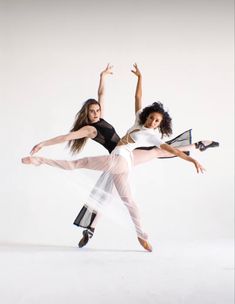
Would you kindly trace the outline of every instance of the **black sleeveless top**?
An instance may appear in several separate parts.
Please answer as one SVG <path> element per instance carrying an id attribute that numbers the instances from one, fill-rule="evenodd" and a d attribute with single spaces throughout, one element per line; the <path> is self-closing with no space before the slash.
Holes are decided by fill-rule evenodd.
<path id="1" fill-rule="evenodd" d="M 103 119 L 101 118 L 98 122 L 92 123 L 89 125 L 92 126 L 97 130 L 97 135 L 93 140 L 99 143 L 111 153 L 117 145 L 118 141 L 119 143 L 120 138 L 116 132 L 113 126 Z"/>

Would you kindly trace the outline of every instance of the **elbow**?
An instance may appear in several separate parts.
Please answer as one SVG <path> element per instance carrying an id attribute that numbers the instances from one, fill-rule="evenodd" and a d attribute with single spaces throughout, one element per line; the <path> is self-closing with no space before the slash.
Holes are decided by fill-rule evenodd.
<path id="1" fill-rule="evenodd" d="M 176 156 L 179 156 L 180 152 L 179 150 L 174 148 L 171 146 L 167 144 L 163 144 L 159 146 L 161 147 L 160 148 L 168 152 L 169 153 L 170 153 Z"/>
<path id="2" fill-rule="evenodd" d="M 178 157 L 182 156 L 182 155 L 181 151 L 175 148 L 172 150 L 172 154 L 173 154 Z"/>
<path id="3" fill-rule="evenodd" d="M 61 138 L 62 142 L 68 141 L 72 140 L 72 139 L 70 134 L 66 134 L 68 135 L 63 135 Z"/>

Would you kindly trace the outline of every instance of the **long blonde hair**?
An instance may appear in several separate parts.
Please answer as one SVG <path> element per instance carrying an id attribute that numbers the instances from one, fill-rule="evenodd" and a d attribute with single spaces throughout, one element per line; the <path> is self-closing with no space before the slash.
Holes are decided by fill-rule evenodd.
<path id="1" fill-rule="evenodd" d="M 100 104 L 97 100 L 93 99 L 88 99 L 83 105 L 80 111 L 76 114 L 74 123 L 72 128 L 70 131 L 70 132 L 74 132 L 87 125 L 89 125 L 90 122 L 88 116 L 89 106 L 95 104 L 99 105 L 100 108 Z M 78 153 L 80 152 L 86 143 L 88 138 L 85 137 L 83 138 L 72 140 L 68 142 L 68 146 L 73 154 Z"/>

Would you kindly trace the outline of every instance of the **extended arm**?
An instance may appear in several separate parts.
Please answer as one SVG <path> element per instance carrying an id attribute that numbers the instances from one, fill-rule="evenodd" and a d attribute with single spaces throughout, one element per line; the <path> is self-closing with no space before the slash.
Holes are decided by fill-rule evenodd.
<path id="1" fill-rule="evenodd" d="M 136 63 L 133 65 L 134 67 L 133 71 L 132 69 L 131 71 L 138 77 L 136 89 L 135 96 L 135 113 L 139 111 L 142 107 L 142 76 L 140 70 L 139 71 L 138 67 Z"/>
<path id="2" fill-rule="evenodd" d="M 73 132 L 63 135 L 58 136 L 45 141 L 43 141 L 33 147 L 30 153 L 32 155 L 39 151 L 42 148 L 46 146 L 58 144 L 63 142 L 77 139 L 86 137 L 90 138 L 94 138 L 96 136 L 97 132 L 95 128 L 91 126 L 85 126 L 83 127 L 77 131 Z"/>
<path id="3" fill-rule="evenodd" d="M 100 80 L 98 90 L 98 102 L 100 103 L 101 109 L 101 118 L 103 118 L 104 110 L 104 102 L 105 84 L 105 77 L 108 75 L 113 74 L 112 70 L 113 68 L 114 67 L 109 64 L 108 64 L 104 71 L 101 72 L 100 76 Z"/>
<path id="4" fill-rule="evenodd" d="M 197 161 L 191 157 L 187 155 L 178 149 L 175 148 L 167 144 L 163 144 L 159 147 L 162 149 L 166 151 L 187 161 L 192 162 L 195 166 L 198 174 L 199 172 L 203 173 L 205 170 L 201 164 Z"/>

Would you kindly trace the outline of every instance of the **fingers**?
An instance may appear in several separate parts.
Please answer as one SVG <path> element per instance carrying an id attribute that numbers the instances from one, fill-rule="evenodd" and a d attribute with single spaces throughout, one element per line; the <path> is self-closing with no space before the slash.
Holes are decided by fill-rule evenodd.
<path id="1" fill-rule="evenodd" d="M 137 77 L 141 76 L 141 73 L 137 65 L 137 63 L 134 63 L 133 66 L 135 68 L 130 71 L 135 74 Z"/>
<path id="2" fill-rule="evenodd" d="M 109 63 L 108 63 L 105 69 L 101 74 L 103 74 L 103 75 L 107 73 L 109 74 L 113 74 L 113 71 L 112 70 L 114 66 Z M 134 69 L 131 70 L 131 72 L 138 76 L 140 75 L 140 70 L 138 68 L 137 63 L 134 63 L 133 65 Z"/>
<path id="3" fill-rule="evenodd" d="M 30 157 L 25 157 L 21 159 L 21 162 L 24 164 L 30 164 Z"/>
<path id="4" fill-rule="evenodd" d="M 204 173 L 205 170 L 206 172 L 206 170 L 201 164 L 197 164 L 199 165 L 199 169 L 201 173 Z"/>
<path id="5" fill-rule="evenodd" d="M 200 164 L 196 164 L 196 167 L 197 173 L 203 173 L 201 174 L 205 173 L 203 172 L 207 170 L 201 165 Z"/>
<path id="6" fill-rule="evenodd" d="M 30 153 L 30 155 L 32 155 L 39 151 L 42 147 L 39 145 L 37 145 L 33 147 Z"/>
<path id="7" fill-rule="evenodd" d="M 202 166 L 201 171 L 202 173 L 206 172 L 206 169 L 203 167 Z"/>
<path id="8" fill-rule="evenodd" d="M 110 74 L 113 74 L 113 71 L 112 70 L 114 66 L 109 63 L 108 63 L 104 71 L 103 72 L 103 73 L 106 72 Z M 130 71 L 136 75 L 138 75 L 140 72 L 138 68 L 137 63 L 134 63 L 133 66 L 135 68 Z"/>
<path id="9" fill-rule="evenodd" d="M 138 68 L 136 63 L 134 63 L 133 66 L 135 69 L 136 70 L 130 70 L 134 73 L 137 72 Z"/>
<path id="10" fill-rule="evenodd" d="M 112 69 L 113 69 L 113 65 L 112 65 L 109 63 L 108 62 L 106 69 L 105 70 L 111 74 L 113 74 Z"/>
<path id="11" fill-rule="evenodd" d="M 27 156 L 29 157 L 25 157 L 21 159 L 21 162 L 24 164 L 31 165 L 40 166 L 42 163 L 39 157 L 35 157 Z"/>
<path id="12" fill-rule="evenodd" d="M 21 161 L 24 165 L 25 164 L 26 158 L 25 157 L 21 159 Z"/>
<path id="13" fill-rule="evenodd" d="M 31 150 L 30 155 L 31 155 L 35 154 L 37 151 L 35 147 Z"/>
<path id="14" fill-rule="evenodd" d="M 102 71 L 100 75 L 103 76 L 110 74 L 113 74 L 112 69 L 113 69 L 113 65 L 112 65 L 109 63 L 108 63 L 105 69 Z"/>

